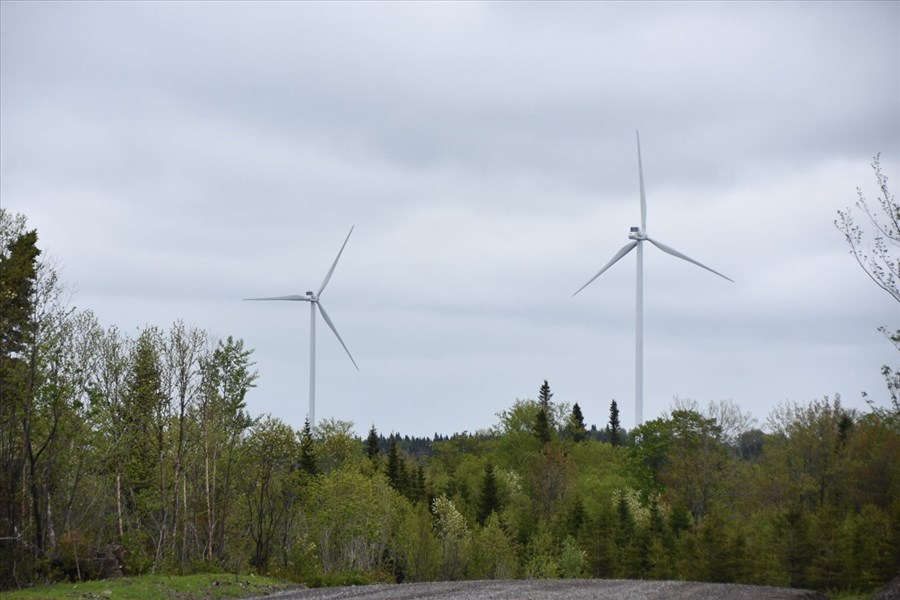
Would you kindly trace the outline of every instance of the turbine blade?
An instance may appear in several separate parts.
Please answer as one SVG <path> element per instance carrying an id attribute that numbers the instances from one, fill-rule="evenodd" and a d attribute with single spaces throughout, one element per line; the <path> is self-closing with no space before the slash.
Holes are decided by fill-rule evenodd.
<path id="1" fill-rule="evenodd" d="M 351 228 L 343 244 L 325 278 L 317 294 L 317 297 L 321 295 L 328 283 L 334 271 L 340 257 L 346 245 L 353 230 L 353 225 Z"/>
<path id="2" fill-rule="evenodd" d="M 639 132 L 636 131 L 637 145 L 639 168 L 639 181 L 640 191 L 641 213 L 641 231 L 646 234 L 646 204 L 644 183 L 642 169 L 642 164 L 640 146 Z"/>
<path id="3" fill-rule="evenodd" d="M 250 298 L 245 298 L 244 301 L 310 301 L 309 297 L 301 295 L 289 295 L 285 296 L 272 297 Z"/>
<path id="4" fill-rule="evenodd" d="M 573 296 L 577 295 L 581 291 L 585 288 L 616 262 L 637 246 L 638 242 L 636 241 L 632 241 L 617 252 L 615 256 L 597 273 L 585 284 L 574 293 Z"/>
<path id="5" fill-rule="evenodd" d="M 353 363 L 357 370 L 359 370 L 358 366 L 352 356 L 349 350 L 343 341 L 337 330 L 321 303 L 322 302 L 316 302 L 317 305 L 322 316 L 326 323 L 330 328 L 333 332 L 342 346 L 345 350 L 352 363 Z"/>
<path id="6" fill-rule="evenodd" d="M 648 237 L 647 240 L 663 251 L 674 256 L 694 264 L 715 274 L 733 283 L 735 282 L 728 277 L 709 267 L 664 244 Z"/>

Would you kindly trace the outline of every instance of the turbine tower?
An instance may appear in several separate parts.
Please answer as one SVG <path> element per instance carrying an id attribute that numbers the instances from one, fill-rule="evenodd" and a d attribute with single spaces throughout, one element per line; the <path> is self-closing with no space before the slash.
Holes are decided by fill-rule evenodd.
<path id="1" fill-rule="evenodd" d="M 244 299 L 250 301 L 297 301 L 310 303 L 310 338 L 309 411 L 308 415 L 311 429 L 315 427 L 315 368 L 316 332 L 316 308 L 320 312 L 325 322 L 337 338 L 355 367 L 359 370 L 351 354 L 328 315 L 320 301 L 320 297 L 330 280 L 337 264 L 353 230 L 352 226 L 350 231 L 320 287 L 318 292 L 307 291 L 305 295 L 291 295 L 274 297 L 252 298 Z"/>
<path id="2" fill-rule="evenodd" d="M 572 295 L 577 295 L 608 269 L 632 250 L 637 248 L 636 299 L 635 382 L 635 400 L 636 422 L 638 426 L 642 424 L 643 400 L 643 242 L 648 241 L 662 251 L 703 268 L 733 283 L 733 280 L 674 249 L 648 236 L 646 222 L 646 203 L 641 158 L 639 134 L 636 131 L 638 156 L 640 200 L 641 206 L 641 227 L 631 227 L 628 237 L 632 240 L 617 252 L 607 264 Z"/>

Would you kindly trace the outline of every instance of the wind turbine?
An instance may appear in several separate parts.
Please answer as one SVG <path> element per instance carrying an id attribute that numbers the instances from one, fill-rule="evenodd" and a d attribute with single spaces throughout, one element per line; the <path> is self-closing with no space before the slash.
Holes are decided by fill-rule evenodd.
<path id="1" fill-rule="evenodd" d="M 355 367 L 359 370 L 351 354 L 328 315 L 320 301 L 320 297 L 330 280 L 337 264 L 353 230 L 352 226 L 350 231 L 320 287 L 318 292 L 307 291 L 305 295 L 293 295 L 244 299 L 250 301 L 297 301 L 310 303 L 310 360 L 309 391 L 309 420 L 311 429 L 315 427 L 315 374 L 316 324 L 316 308 L 320 312 L 325 322 L 337 338 Z"/>
<path id="2" fill-rule="evenodd" d="M 662 251 L 703 268 L 733 283 L 733 280 L 674 249 L 648 236 L 646 222 L 646 204 L 641 159 L 639 133 L 636 132 L 637 140 L 641 213 L 641 227 L 631 227 L 628 236 L 632 241 L 619 250 L 607 264 L 572 295 L 577 295 L 608 269 L 632 250 L 637 248 L 636 301 L 636 330 L 635 367 L 636 373 L 635 394 L 636 425 L 642 425 L 643 394 L 643 242 L 648 241 Z"/>

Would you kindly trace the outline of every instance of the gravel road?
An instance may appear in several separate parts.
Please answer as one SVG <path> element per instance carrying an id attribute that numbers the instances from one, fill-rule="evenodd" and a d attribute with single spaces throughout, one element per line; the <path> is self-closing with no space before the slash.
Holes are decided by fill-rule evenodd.
<path id="1" fill-rule="evenodd" d="M 727 584 L 717 584 L 665 581 L 601 580 L 518 580 L 514 581 L 477 581 L 358 586 L 296 590 L 278 593 L 267 597 L 282 600 L 412 600 L 416 599 L 457 600 L 485 599 L 502 600 L 704 600 L 724 599 L 747 600 L 825 600 L 825 596 L 810 591 L 781 588 Z"/>

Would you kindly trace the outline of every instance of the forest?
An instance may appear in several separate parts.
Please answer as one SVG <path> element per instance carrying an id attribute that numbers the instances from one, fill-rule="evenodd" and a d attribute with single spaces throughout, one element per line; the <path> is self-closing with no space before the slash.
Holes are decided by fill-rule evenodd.
<path id="1" fill-rule="evenodd" d="M 636 578 L 748 583 L 830 590 L 873 591 L 896 575 L 900 564 L 900 380 L 885 366 L 886 389 L 866 412 L 843 407 L 839 396 L 779 405 L 762 424 L 732 402 L 675 401 L 669 412 L 628 432 L 620 426 L 616 401 L 588 427 L 579 405 L 555 400 L 549 382 L 535 381 L 535 399 L 513 399 L 488 430 L 422 438 L 392 435 L 390 422 L 373 425 L 364 439 L 354 433 L 356 424 L 329 418 L 299 431 L 272 416 L 248 414 L 247 399 L 257 378 L 252 351 L 240 339 L 222 338 L 182 323 L 146 327 L 133 336 L 103 324 L 91 311 L 71 309 L 56 270 L 43 256 L 24 216 L 0 211 L 0 590 L 65 579 L 80 580 L 139 573 L 256 572 L 321 586 L 352 582 L 522 578 Z"/>

